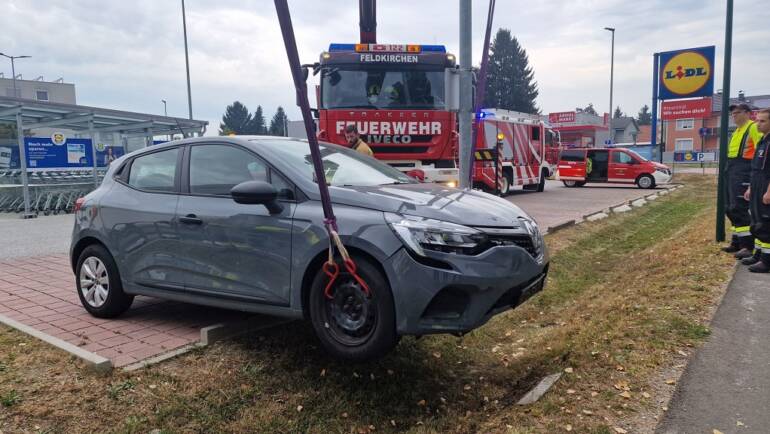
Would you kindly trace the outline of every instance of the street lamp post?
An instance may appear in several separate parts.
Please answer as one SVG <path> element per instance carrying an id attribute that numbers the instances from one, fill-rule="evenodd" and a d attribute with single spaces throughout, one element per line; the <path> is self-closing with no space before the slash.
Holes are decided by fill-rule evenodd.
<path id="1" fill-rule="evenodd" d="M 183 30 L 185 53 L 186 71 L 187 83 L 188 103 L 189 115 L 189 119 L 193 119 L 191 96 L 190 73 L 189 60 L 186 25 L 185 6 L 184 0 L 181 0 L 182 6 Z"/>
<path id="2" fill-rule="evenodd" d="M 2 53 L 0 53 L 0 57 L 1 56 L 11 59 L 12 71 L 12 78 L 13 86 L 14 98 L 21 96 L 18 93 L 16 84 L 15 63 L 15 59 L 30 58 L 31 56 L 24 55 L 22 56 L 13 56 Z"/>
<path id="3" fill-rule="evenodd" d="M 613 115 L 613 92 L 614 70 L 614 42 L 615 28 L 605 27 L 604 29 L 611 32 L 612 36 L 611 51 L 611 68 L 610 81 L 609 104 L 609 125 L 608 125 L 610 132 L 609 142 L 612 143 L 612 130 L 611 126 Z"/>

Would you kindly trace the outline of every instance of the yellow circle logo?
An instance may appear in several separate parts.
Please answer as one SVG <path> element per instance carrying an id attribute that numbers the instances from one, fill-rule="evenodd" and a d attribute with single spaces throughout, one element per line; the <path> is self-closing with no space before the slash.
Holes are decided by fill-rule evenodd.
<path id="1" fill-rule="evenodd" d="M 692 154 L 688 152 L 689 153 L 685 153 L 685 160 L 689 160 L 688 161 L 693 159 L 693 155 Z"/>
<path id="2" fill-rule="evenodd" d="M 696 52 L 688 51 L 673 56 L 665 65 L 663 69 L 662 80 L 662 84 L 671 92 L 677 95 L 685 96 L 696 92 L 709 82 L 712 73 L 712 69 L 708 60 L 701 54 Z"/>

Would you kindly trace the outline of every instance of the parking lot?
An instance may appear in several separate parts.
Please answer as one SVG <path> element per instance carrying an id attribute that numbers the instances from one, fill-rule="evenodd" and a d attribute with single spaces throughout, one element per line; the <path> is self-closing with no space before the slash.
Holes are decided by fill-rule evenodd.
<path id="1" fill-rule="evenodd" d="M 37 219 L 23 220 L 12 214 L 5 214 L 0 217 L 0 233 L 5 234 L 0 248 L 0 316 L 30 327 L 52 338 L 55 344 L 69 348 L 75 347 L 96 355 L 98 360 L 108 360 L 112 366 L 119 367 L 133 365 L 143 360 L 197 344 L 204 338 L 200 332 L 217 325 L 244 321 L 250 316 L 236 312 L 139 297 L 130 311 L 119 319 L 107 320 L 93 318 L 82 308 L 74 290 L 73 277 L 67 253 L 74 215 L 41 216 Z M 558 181 L 549 181 L 545 193 L 516 191 L 507 199 L 521 207 L 537 220 L 543 230 L 574 220 L 580 220 L 584 215 L 650 194 L 649 190 L 613 185 L 588 186 L 581 188 L 566 188 Z"/>

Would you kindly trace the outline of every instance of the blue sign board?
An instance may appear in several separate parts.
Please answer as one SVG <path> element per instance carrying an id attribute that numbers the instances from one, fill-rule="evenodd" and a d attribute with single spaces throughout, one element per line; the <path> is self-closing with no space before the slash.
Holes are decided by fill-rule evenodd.
<path id="1" fill-rule="evenodd" d="M 25 137 L 24 142 L 28 169 L 32 170 L 41 169 L 82 169 L 93 167 L 92 154 L 92 145 L 90 139 L 74 138 L 62 138 L 56 142 L 50 137 Z"/>
<path id="2" fill-rule="evenodd" d="M 662 100 L 689 98 L 705 96 L 712 96 L 713 92 L 715 46 L 702 47 L 680 50 L 659 53 L 659 93 L 658 98 Z"/>
<path id="3" fill-rule="evenodd" d="M 24 137 L 27 168 L 32 171 L 41 170 L 65 170 L 88 169 L 93 168 L 93 162 L 92 143 L 91 139 L 81 138 L 68 138 L 60 136 L 52 137 Z M 96 160 L 98 167 L 106 167 L 111 162 L 125 154 L 123 146 L 114 146 L 97 143 Z M 18 147 L 11 147 L 11 155 L 10 168 L 19 169 L 20 165 Z"/>

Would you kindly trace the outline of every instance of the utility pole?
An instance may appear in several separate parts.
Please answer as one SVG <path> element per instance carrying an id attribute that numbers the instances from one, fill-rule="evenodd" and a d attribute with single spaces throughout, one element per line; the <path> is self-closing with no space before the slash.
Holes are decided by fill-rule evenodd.
<path id="1" fill-rule="evenodd" d="M 611 123 L 614 116 L 613 101 L 613 93 L 614 71 L 614 44 L 615 28 L 606 27 L 603 29 L 610 31 L 612 35 L 611 50 L 611 70 L 610 79 L 609 102 L 609 111 L 610 117 L 608 126 L 610 131 L 609 137 L 610 145 L 612 142 L 612 135 L 613 135 Z"/>
<path id="2" fill-rule="evenodd" d="M 728 115 L 730 99 L 731 61 L 732 39 L 733 7 L 733 0 L 727 0 L 725 38 L 725 50 L 721 108 L 720 131 L 719 167 L 716 212 L 715 240 L 720 242 L 725 240 L 724 178 L 727 160 L 728 134 Z"/>
<path id="3" fill-rule="evenodd" d="M 184 0 L 181 0 L 182 6 L 183 30 L 184 39 L 185 57 L 186 67 L 187 87 L 188 99 L 189 119 L 192 120 L 193 118 L 191 95 L 190 75 L 189 60 L 188 47 L 187 36 L 186 23 L 185 8 L 185 4 Z"/>
<path id="4" fill-rule="evenodd" d="M 471 160 L 470 155 L 472 145 L 471 140 L 471 125 L 473 109 L 472 92 L 472 80 L 471 76 L 472 66 L 472 9 L 471 0 L 460 0 L 460 53 L 459 57 L 460 63 L 460 88 L 459 97 L 460 101 L 459 116 L 459 160 L 460 164 L 459 173 L 460 188 L 467 189 L 471 188 L 470 174 L 471 168 L 469 164 Z"/>

